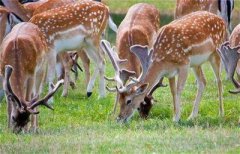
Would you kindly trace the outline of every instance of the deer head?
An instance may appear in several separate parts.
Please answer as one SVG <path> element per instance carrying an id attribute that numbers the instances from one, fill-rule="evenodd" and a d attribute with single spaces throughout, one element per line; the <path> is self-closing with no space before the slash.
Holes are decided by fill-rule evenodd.
<path id="1" fill-rule="evenodd" d="M 147 94 L 143 94 L 145 93 L 147 88 L 148 88 L 148 84 L 146 83 L 142 83 L 143 80 L 152 61 L 151 60 L 153 50 L 148 50 L 148 46 L 142 46 L 138 45 L 134 46 L 131 47 L 131 52 L 135 54 L 138 58 L 140 61 L 142 69 L 142 72 L 138 79 L 132 77 L 136 74 L 127 70 L 122 70 L 120 67 L 121 62 L 127 61 L 125 60 L 121 60 L 114 51 L 114 48 L 111 47 L 110 43 L 105 40 L 101 40 L 101 47 L 108 55 L 114 68 L 115 72 L 115 76 L 112 78 L 105 78 L 110 81 L 115 81 L 117 82 L 117 86 L 115 88 L 111 88 L 107 87 L 108 90 L 112 92 L 117 92 L 116 103 L 115 101 L 114 112 L 115 112 L 117 102 L 121 103 L 120 104 L 120 113 L 117 119 L 120 122 L 127 122 L 133 114 L 135 110 L 135 109 L 139 108 L 141 103 L 145 104 L 147 104 L 142 102 L 142 101 Z M 140 109 L 144 110 L 143 105 Z M 149 102 L 151 100 L 150 96 L 149 98 Z M 133 101 L 138 103 L 132 103 Z M 140 96 L 142 98 L 137 98 Z M 148 111 L 149 112 L 150 108 Z"/>
<path id="2" fill-rule="evenodd" d="M 235 72 L 238 61 L 240 58 L 240 45 L 236 47 L 230 47 L 230 45 L 228 41 L 221 45 L 222 46 L 218 49 L 217 49 L 220 56 L 224 65 L 225 69 L 227 73 L 228 78 L 232 81 L 234 85 L 237 89 L 233 91 L 228 91 L 233 94 L 240 93 L 240 84 L 234 77 Z"/>
<path id="3" fill-rule="evenodd" d="M 39 96 L 35 96 L 32 100 L 28 101 L 24 100 L 21 100 L 16 96 L 11 87 L 10 80 L 10 79 L 13 69 L 10 65 L 6 65 L 5 68 L 5 77 L 4 86 L 6 98 L 9 104 L 12 104 L 13 108 L 12 110 L 10 124 L 13 131 L 17 133 L 19 132 L 28 124 L 29 120 L 29 116 L 32 114 L 36 114 L 40 113 L 34 110 L 37 106 L 42 105 L 52 110 L 54 108 L 47 103 L 48 101 L 55 93 L 62 84 L 64 80 L 58 81 L 56 85 L 51 85 L 53 86 L 53 90 L 46 95 L 43 99 L 39 99 Z"/>

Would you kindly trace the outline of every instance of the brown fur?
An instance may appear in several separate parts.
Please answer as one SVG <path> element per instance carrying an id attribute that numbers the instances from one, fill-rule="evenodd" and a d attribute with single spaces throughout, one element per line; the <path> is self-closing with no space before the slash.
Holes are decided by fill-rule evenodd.
<path id="1" fill-rule="evenodd" d="M 32 14 L 27 11 L 29 10 L 26 10 L 22 4 L 17 0 L 2 0 L 6 7 L 7 8 L 16 14 L 24 21 L 28 21 L 30 19 L 31 15 Z"/>
<path id="2" fill-rule="evenodd" d="M 120 59 L 128 59 L 128 63 L 123 66 L 126 70 L 135 71 L 137 76 L 139 76 L 141 71 L 140 64 L 137 58 L 130 52 L 130 48 L 131 46 L 136 44 L 147 45 L 151 47 L 154 39 L 154 35 L 158 32 L 157 31 L 160 27 L 160 14 L 158 10 L 153 6 L 148 4 L 140 3 L 129 8 L 128 12 L 124 19 L 121 23 L 118 29 L 116 43 L 116 45 L 118 53 Z"/>
<path id="3" fill-rule="evenodd" d="M 103 4 L 90 1 L 84 1 L 82 2 L 72 3 L 61 7 L 55 8 L 45 12 L 36 15 L 32 17 L 30 21 L 38 26 L 44 34 L 47 40 L 48 44 L 51 44 L 52 42 L 50 39 L 51 36 L 59 32 L 65 31 L 71 28 L 73 28 L 80 25 L 80 24 L 84 26 L 87 30 L 91 30 L 91 23 L 94 23 L 93 22 L 89 20 L 89 19 L 98 17 L 101 13 L 101 19 L 100 16 L 98 20 L 93 26 L 96 26 L 100 29 L 95 29 L 93 32 L 89 33 L 90 37 L 95 37 L 99 40 L 100 34 L 104 31 L 109 16 L 109 12 L 108 8 L 104 5 Z M 83 17 L 92 12 L 97 12 L 100 11 L 100 13 L 92 16 L 91 18 L 90 16 L 83 18 Z M 89 18 L 88 19 L 86 22 L 85 18 Z M 51 19 L 54 22 L 50 22 Z M 88 10 L 84 11 L 82 11 L 86 9 Z"/>
<path id="4" fill-rule="evenodd" d="M 177 0 L 175 11 L 175 13 L 174 18 L 177 19 L 183 16 L 193 12 L 200 11 L 208 11 L 212 13 L 217 14 L 218 12 L 218 0 Z"/>
<path id="5" fill-rule="evenodd" d="M 215 49 L 219 47 L 225 38 L 225 34 L 226 28 L 223 20 L 214 14 L 204 11 L 201 11 L 192 13 L 170 23 L 159 30 L 157 38 L 154 43 L 153 50 L 152 62 L 143 80 L 139 82 L 126 91 L 125 96 L 132 101 L 128 106 L 125 99 L 121 104 L 120 113 L 119 115 L 120 120 L 127 121 L 131 116 L 134 109 L 138 108 L 146 95 L 153 87 L 156 84 L 160 77 L 165 77 L 169 78 L 170 86 L 173 98 L 174 108 L 174 121 L 178 121 L 180 118 L 180 97 L 186 81 L 189 67 L 192 67 L 196 75 L 198 82 L 198 91 L 193 110 L 190 119 L 195 117 L 198 111 L 198 107 L 205 85 L 205 79 L 201 68 L 201 64 L 207 61 L 210 61 L 217 79 L 219 98 L 219 109 L 220 115 L 224 114 L 222 99 L 222 83 L 220 77 L 220 58 Z M 190 57 L 195 56 L 201 56 L 204 54 L 209 54 L 208 58 L 202 60 L 202 63 L 190 63 Z M 177 87 L 175 81 L 175 76 L 178 75 Z"/>
<path id="6" fill-rule="evenodd" d="M 32 17 L 31 22 L 37 25 L 41 30 L 46 38 L 50 50 L 55 50 L 54 48 L 56 47 L 54 43 L 55 40 L 64 40 L 67 38 L 71 38 L 73 35 L 78 36 L 84 36 L 87 40 L 91 40 L 91 44 L 86 45 L 89 48 L 93 48 L 90 50 L 94 51 L 95 57 L 89 57 L 94 59 L 95 63 L 99 63 L 95 66 L 99 70 L 101 78 L 103 78 L 105 64 L 103 55 L 101 51 L 99 51 L 99 44 L 101 36 L 106 27 L 107 22 L 109 18 L 109 9 L 104 4 L 97 2 L 84 0 L 82 1 L 69 4 L 56 8 L 50 10 L 36 15 Z M 62 51 L 52 51 L 52 53 L 71 50 L 80 50 L 84 47 L 80 45 L 83 43 L 88 44 L 86 43 L 90 43 L 84 40 L 78 43 L 78 48 L 76 43 L 71 45 L 75 47 L 66 48 L 64 47 L 58 50 Z M 55 55 L 52 55 L 50 61 L 51 63 L 49 68 L 53 71 L 48 70 L 48 74 L 54 72 L 53 68 L 55 64 L 55 61 L 51 61 Z M 92 92 L 92 84 L 91 84 L 88 92 Z M 53 80 L 52 73 L 49 78 L 50 81 Z M 93 78 L 91 81 L 91 83 L 94 83 L 95 79 Z M 86 48 L 86 51 L 89 52 L 89 49 Z M 104 82 L 103 79 L 99 82 Z M 100 90 L 104 93 L 106 91 Z M 60 34 L 64 33 L 64 35 Z M 100 94 L 103 96 L 104 94 Z"/>
<path id="7" fill-rule="evenodd" d="M 36 25 L 29 23 L 20 23 L 13 28 L 11 32 L 6 37 L 3 42 L 1 46 L 1 61 L 0 65 L 1 69 L 1 75 L 4 75 L 5 65 L 10 65 L 14 68 L 10 81 L 13 91 L 24 106 L 26 108 L 29 102 L 32 98 L 33 94 L 41 94 L 41 84 L 43 83 L 44 75 L 46 68 L 46 60 L 47 45 L 43 36 L 41 32 Z M 9 127 L 12 127 L 14 131 L 18 131 L 27 124 L 27 122 L 20 126 L 16 125 L 13 125 L 12 117 L 17 118 L 19 117 L 16 115 L 21 115 L 12 102 L 8 100 L 8 111 Z M 33 117 L 32 126 L 35 130 L 37 127 L 37 121 L 36 117 Z M 29 114 L 26 113 L 25 120 L 28 120 Z"/>
<path id="8" fill-rule="evenodd" d="M 6 33 L 7 19 L 8 21 L 7 17 L 9 13 L 9 11 L 5 8 L 0 6 L 0 28 L 1 26 L 0 31 L 0 44 L 1 44 L 5 36 Z"/>

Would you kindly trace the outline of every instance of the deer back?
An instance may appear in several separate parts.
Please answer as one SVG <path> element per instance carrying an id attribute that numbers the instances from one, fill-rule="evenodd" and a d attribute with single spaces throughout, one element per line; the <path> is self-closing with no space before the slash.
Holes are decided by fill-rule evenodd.
<path id="1" fill-rule="evenodd" d="M 44 12 L 48 10 L 55 9 L 53 8 L 61 7 L 62 5 L 74 2 L 76 0 L 48 0 L 48 1 L 41 5 L 35 9 L 34 8 L 33 15 L 34 15 Z"/>
<path id="2" fill-rule="evenodd" d="M 126 16 L 120 25 L 117 34 L 117 38 L 116 43 L 118 54 L 121 59 L 129 59 L 128 63 L 126 64 L 125 68 L 131 71 L 136 71 L 137 75 L 139 75 L 140 71 L 140 66 L 139 62 L 134 54 L 130 52 L 130 47 L 135 44 L 138 44 L 152 46 L 153 40 L 154 40 L 154 36 L 157 32 L 157 31 L 160 27 L 160 14 L 156 7 L 155 6 L 143 3 L 139 3 L 131 7 L 126 15 Z"/>
<path id="3" fill-rule="evenodd" d="M 158 36 L 154 44 L 154 49 L 153 58 L 156 62 L 165 61 L 173 63 L 186 64 L 190 61 L 188 57 L 196 55 L 203 54 L 203 52 L 215 51 L 217 47 L 221 44 L 225 37 L 225 32 L 226 28 L 224 22 L 221 18 L 216 15 L 209 12 L 203 11 L 198 11 L 185 16 L 161 28 L 158 33 Z M 198 46 L 205 47 L 201 50 L 195 50 Z"/>
<path id="4" fill-rule="evenodd" d="M 177 19 L 183 16 L 193 12 L 202 10 L 203 11 L 208 11 L 213 13 L 216 14 L 218 13 L 218 0 L 193 0 L 177 0 L 175 11 L 175 19 Z"/>
<path id="5" fill-rule="evenodd" d="M 14 86 L 12 87 L 14 92 L 17 93 L 22 89 L 17 89 L 19 88 L 24 88 L 23 84 L 24 84 L 25 77 L 32 76 L 33 76 L 34 73 L 37 66 L 42 60 L 44 55 L 46 50 L 47 52 L 47 48 L 46 43 L 43 36 L 41 32 L 36 25 L 34 25 L 30 23 L 21 23 L 17 25 L 16 25 L 3 41 L 1 48 L 2 52 L 1 53 L 1 74 L 4 75 L 5 65 L 11 65 L 14 69 L 13 75 L 12 75 L 11 79 L 10 79 L 13 85 L 17 85 L 19 86 Z"/>
<path id="6" fill-rule="evenodd" d="M 230 45 L 232 47 L 234 47 L 240 45 L 240 24 L 236 26 L 233 31 L 229 39 Z"/>
<path id="7" fill-rule="evenodd" d="M 90 37 L 100 37 L 106 26 L 107 21 L 109 17 L 109 10 L 104 4 L 96 2 L 90 1 L 83 1 L 81 2 L 72 3 L 64 6 L 60 7 L 35 15 L 30 21 L 38 26 L 46 37 L 48 43 L 53 43 L 54 39 L 59 39 L 68 37 L 68 38 L 75 34 L 76 35 L 80 33 L 83 35 Z"/>

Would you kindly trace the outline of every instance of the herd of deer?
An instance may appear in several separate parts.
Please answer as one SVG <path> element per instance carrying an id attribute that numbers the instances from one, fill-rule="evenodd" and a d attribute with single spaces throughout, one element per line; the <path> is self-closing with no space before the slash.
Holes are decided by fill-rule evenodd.
<path id="1" fill-rule="evenodd" d="M 158 9 L 153 5 L 142 3 L 131 6 L 119 27 L 115 25 L 109 14 L 109 8 L 103 3 L 91 0 L 44 0 L 34 1 L 23 4 L 16 0 L 2 0 L 0 10 L 0 71 L 3 87 L 1 93 L 5 94 L 8 106 L 8 126 L 15 132 L 29 129 L 28 124 L 31 116 L 31 129 L 36 130 L 38 124 L 37 120 L 38 106 L 43 105 L 50 109 L 54 109 L 48 102 L 52 102 L 52 97 L 59 87 L 64 83 L 62 96 L 67 96 L 68 85 L 75 87 L 78 69 L 82 70 L 77 61 L 79 56 L 83 63 L 87 87 L 87 97 L 91 96 L 95 80 L 99 75 L 99 97 L 105 97 L 105 89 L 111 92 L 116 92 L 116 99 L 114 107 L 114 113 L 119 102 L 120 112 L 117 120 L 121 122 L 128 122 L 137 108 L 142 118 L 147 118 L 154 99 L 152 95 L 158 87 L 164 87 L 163 78 L 168 78 L 173 99 L 174 113 L 173 121 L 179 122 L 181 114 L 180 109 L 181 104 L 180 97 L 188 76 L 189 68 L 192 68 L 196 78 L 198 91 L 193 105 L 193 109 L 189 119 L 197 117 L 199 104 L 206 85 L 206 81 L 201 65 L 209 60 L 217 80 L 219 103 L 219 112 L 222 117 L 224 112 L 222 93 L 221 68 L 221 60 L 229 78 L 237 89 L 230 93 L 240 93 L 240 52 L 240 24 L 231 32 L 231 13 L 234 7 L 234 0 L 177 0 L 175 15 L 175 20 L 167 25 L 160 27 L 160 14 Z M 111 29 L 117 33 L 116 47 L 112 46 L 107 40 L 101 39 L 108 24 Z M 115 72 L 115 76 L 111 78 L 105 76 L 105 54 L 109 57 Z M 46 81 L 49 85 L 49 93 L 42 99 L 37 98 L 42 94 L 42 87 Z M 93 61 L 94 67 L 93 73 L 90 77 L 89 64 L 89 57 Z M 116 87 L 109 87 L 105 85 L 105 80 L 116 83 Z M 70 79 L 71 70 L 76 73 L 75 80 Z M 57 74 L 58 80 L 57 85 L 52 84 Z M 234 79 L 235 70 L 239 80 Z M 174 77 L 178 77 L 176 82 Z"/>

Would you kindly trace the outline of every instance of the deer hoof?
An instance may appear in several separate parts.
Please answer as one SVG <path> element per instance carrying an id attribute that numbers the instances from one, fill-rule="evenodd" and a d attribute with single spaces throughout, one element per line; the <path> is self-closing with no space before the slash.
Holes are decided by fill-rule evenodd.
<path id="1" fill-rule="evenodd" d="M 87 97 L 90 97 L 92 94 L 92 92 L 87 92 Z"/>

